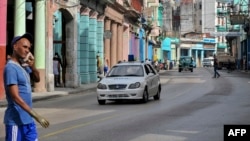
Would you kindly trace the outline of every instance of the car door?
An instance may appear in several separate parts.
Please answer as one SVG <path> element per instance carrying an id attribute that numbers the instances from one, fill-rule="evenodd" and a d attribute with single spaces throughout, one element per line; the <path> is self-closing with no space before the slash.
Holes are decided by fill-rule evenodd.
<path id="1" fill-rule="evenodd" d="M 151 94 L 154 95 L 156 94 L 158 90 L 159 80 L 159 76 L 157 72 L 155 71 L 151 65 L 147 64 L 149 69 L 150 69 L 150 72 L 154 74 L 151 76 L 152 78 L 151 77 L 152 81 L 152 89 Z"/>
<path id="2" fill-rule="evenodd" d="M 145 64 L 144 66 L 146 73 L 145 81 L 146 81 L 148 89 L 148 91 L 149 97 L 152 93 L 153 85 L 152 83 L 153 77 L 151 69 Z"/>

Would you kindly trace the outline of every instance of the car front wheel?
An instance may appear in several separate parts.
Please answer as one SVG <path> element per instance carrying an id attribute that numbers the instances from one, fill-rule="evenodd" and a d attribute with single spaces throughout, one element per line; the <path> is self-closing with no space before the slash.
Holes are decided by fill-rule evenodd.
<path id="1" fill-rule="evenodd" d="M 157 93 L 154 97 L 154 100 L 159 100 L 160 98 L 160 91 L 161 91 L 159 87 Z"/>
<path id="2" fill-rule="evenodd" d="M 99 105 L 105 105 L 106 101 L 107 100 L 98 100 Z"/>
<path id="3" fill-rule="evenodd" d="M 143 97 L 141 101 L 143 103 L 147 103 L 148 101 L 148 94 L 146 90 L 146 88 L 143 93 Z"/>

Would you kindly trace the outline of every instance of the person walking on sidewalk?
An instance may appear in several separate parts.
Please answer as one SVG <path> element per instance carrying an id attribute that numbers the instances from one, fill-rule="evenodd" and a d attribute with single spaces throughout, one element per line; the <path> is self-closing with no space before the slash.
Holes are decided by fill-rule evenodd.
<path id="1" fill-rule="evenodd" d="M 59 57 L 55 55 L 53 58 L 53 67 L 54 81 L 54 86 L 56 87 L 60 86 L 60 63 L 58 58 Z"/>
<path id="2" fill-rule="evenodd" d="M 220 76 L 220 75 L 217 70 L 218 70 L 218 61 L 216 55 L 214 53 L 214 77 L 212 78 L 217 78 L 215 77 L 219 78 Z"/>
<path id="3" fill-rule="evenodd" d="M 4 71 L 4 82 L 6 97 L 8 104 L 4 115 L 5 133 L 6 133 L 5 138 L 6 141 L 38 141 L 38 136 L 36 126 L 33 119 L 34 118 L 42 127 L 47 128 L 49 125 L 49 121 L 42 117 L 38 114 L 32 109 L 32 93 L 30 81 L 31 77 L 36 83 L 40 81 L 39 73 L 34 64 L 34 58 L 31 57 L 27 59 L 26 56 L 30 53 L 31 45 L 33 39 L 32 34 L 26 33 L 21 36 L 17 36 L 12 39 L 11 45 L 13 52 L 11 58 L 5 66 Z M 23 63 L 27 63 L 32 71 L 28 73 L 22 66 Z M 23 61 L 26 60 L 26 62 Z"/>

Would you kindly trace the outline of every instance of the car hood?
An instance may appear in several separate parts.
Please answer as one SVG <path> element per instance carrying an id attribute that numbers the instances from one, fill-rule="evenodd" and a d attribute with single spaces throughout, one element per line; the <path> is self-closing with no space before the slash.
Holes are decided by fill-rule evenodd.
<path id="1" fill-rule="evenodd" d="M 107 77 L 103 78 L 100 82 L 100 83 L 109 84 L 129 84 L 137 82 L 142 82 L 144 79 L 144 77 Z"/>

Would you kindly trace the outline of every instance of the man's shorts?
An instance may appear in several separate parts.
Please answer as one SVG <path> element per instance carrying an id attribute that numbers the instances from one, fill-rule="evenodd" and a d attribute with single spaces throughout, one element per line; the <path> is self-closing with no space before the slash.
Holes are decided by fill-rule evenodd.
<path id="1" fill-rule="evenodd" d="M 5 141 L 38 141 L 37 134 L 36 126 L 35 123 L 29 123 L 31 124 L 22 125 L 16 126 L 18 125 L 5 125 L 6 130 L 6 134 Z"/>

